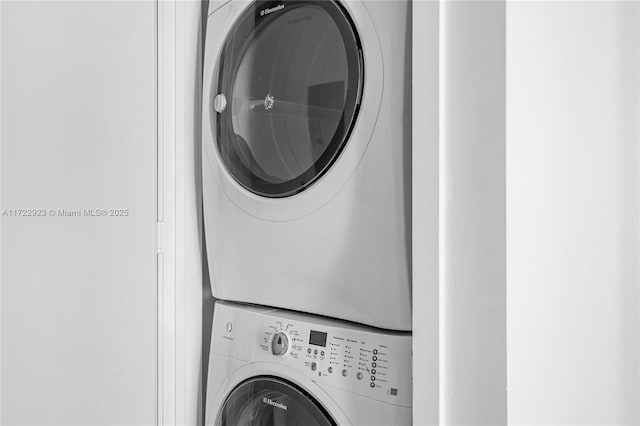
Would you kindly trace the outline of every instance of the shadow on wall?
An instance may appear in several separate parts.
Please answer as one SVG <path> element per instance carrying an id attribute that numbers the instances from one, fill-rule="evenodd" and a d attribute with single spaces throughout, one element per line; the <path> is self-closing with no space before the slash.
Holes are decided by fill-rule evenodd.
<path id="1" fill-rule="evenodd" d="M 407 171 L 404 175 L 404 193 L 403 197 L 406 203 L 405 212 L 406 253 L 411 254 L 413 245 L 412 238 L 412 214 L 413 208 L 412 191 L 412 168 L 413 164 L 412 149 L 412 86 L 413 82 L 412 71 L 412 66 L 406 66 L 405 71 L 404 84 L 405 102 L 403 106 L 404 111 L 403 115 L 404 119 L 403 128 L 407 130 L 408 134 L 406 136 L 411 143 L 407 144 L 405 143 L 403 149 L 403 168 Z M 410 1 L 407 11 L 406 23 L 407 22 L 405 39 L 408 40 L 405 47 L 405 64 L 412 64 L 412 48 L 413 44 L 412 35 L 413 31 L 412 24 L 413 5 Z M 407 271 L 413 271 L 412 255 L 407 255 Z M 411 284 L 409 295 L 412 299 L 413 289 Z"/>
<path id="2" fill-rule="evenodd" d="M 194 127 L 196 129 L 194 141 L 195 145 L 195 180 L 197 184 L 196 209 L 198 213 L 198 222 L 203 269 L 202 278 L 202 342 L 200 388 L 197 425 L 204 425 L 206 414 L 205 407 L 210 346 L 211 329 L 212 325 L 214 301 L 211 291 L 209 270 L 207 260 L 206 246 L 204 242 L 204 229 L 202 205 L 202 149 L 201 138 L 202 118 L 201 114 L 202 94 L 202 74 L 204 54 L 204 39 L 206 32 L 207 15 L 210 1 L 204 0 L 201 4 L 201 18 L 198 30 L 198 57 L 195 76 L 196 81 L 194 98 L 195 102 Z"/>

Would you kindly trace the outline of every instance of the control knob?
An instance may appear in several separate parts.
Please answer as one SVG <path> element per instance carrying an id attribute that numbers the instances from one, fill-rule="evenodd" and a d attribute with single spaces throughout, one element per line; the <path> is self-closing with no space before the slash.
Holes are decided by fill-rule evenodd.
<path id="1" fill-rule="evenodd" d="M 271 348 L 272 354 L 276 356 L 280 356 L 285 355 L 288 349 L 289 345 L 289 341 L 288 337 L 285 333 L 279 332 L 274 335 L 271 344 Z"/>

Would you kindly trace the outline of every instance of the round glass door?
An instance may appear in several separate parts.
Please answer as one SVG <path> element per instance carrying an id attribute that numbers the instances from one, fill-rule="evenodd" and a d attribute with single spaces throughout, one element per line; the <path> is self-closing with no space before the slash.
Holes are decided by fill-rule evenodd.
<path id="1" fill-rule="evenodd" d="M 352 22 L 342 7 L 334 1 L 323 0 L 285 1 L 256 1 L 244 12 L 225 41 L 220 60 L 218 80 L 211 97 L 218 151 L 225 166 L 234 179 L 248 190 L 265 197 L 285 197 L 304 190 L 326 172 L 337 158 L 347 141 L 358 112 L 363 81 L 362 56 L 360 44 Z"/>
<path id="2" fill-rule="evenodd" d="M 237 386 L 229 395 L 216 419 L 216 426 L 310 426 L 336 426 L 336 424 L 321 406 L 302 390 L 280 379 L 268 377 L 261 377 L 248 380 Z"/>

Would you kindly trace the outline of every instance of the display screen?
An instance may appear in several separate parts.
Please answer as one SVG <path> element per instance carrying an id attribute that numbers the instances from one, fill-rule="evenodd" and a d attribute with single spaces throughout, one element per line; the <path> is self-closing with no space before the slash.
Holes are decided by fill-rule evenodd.
<path id="1" fill-rule="evenodd" d="M 328 333 L 311 330 L 310 332 L 309 343 L 312 345 L 320 346 L 325 347 L 327 338 L 327 334 Z"/>

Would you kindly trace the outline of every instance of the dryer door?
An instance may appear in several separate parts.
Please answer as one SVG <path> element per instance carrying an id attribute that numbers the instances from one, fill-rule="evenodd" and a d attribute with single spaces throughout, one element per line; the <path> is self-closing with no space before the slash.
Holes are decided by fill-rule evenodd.
<path id="1" fill-rule="evenodd" d="M 304 190 L 326 172 L 338 157 L 349 137 L 359 108 L 363 79 L 361 46 L 352 22 L 344 9 L 337 2 L 324 0 L 286 1 L 254 1 L 238 20 L 226 39 L 219 62 L 218 78 L 212 88 L 211 99 L 218 153 L 229 174 L 247 190 L 264 197 L 285 197 Z"/>
<path id="2" fill-rule="evenodd" d="M 249 425 L 272 426 L 302 425 L 309 426 L 337 426 L 335 422 L 321 405 L 305 392 L 294 385 L 277 378 L 267 377 L 258 377 L 247 380 L 236 387 L 227 398 L 216 420 L 215 426 L 245 426 Z"/>

